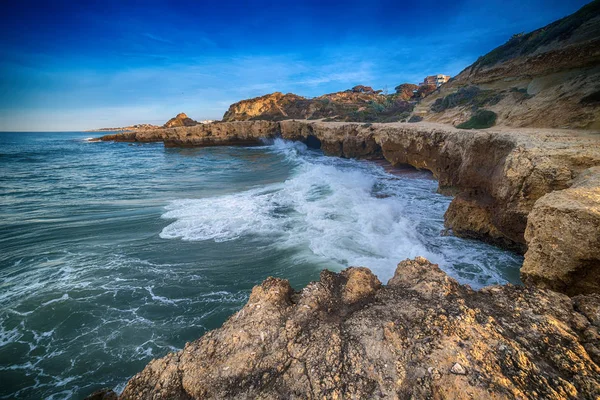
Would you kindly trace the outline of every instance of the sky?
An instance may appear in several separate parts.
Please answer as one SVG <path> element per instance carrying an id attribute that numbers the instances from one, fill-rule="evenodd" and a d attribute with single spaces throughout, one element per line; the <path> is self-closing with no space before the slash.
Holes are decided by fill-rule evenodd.
<path id="1" fill-rule="evenodd" d="M 238 1 L 217 0 L 209 1 L 126 0 L 37 1 L 0 1 L 0 131 L 66 131 L 125 126 L 138 123 L 162 124 L 181 111 L 196 120 L 220 119 L 231 103 L 277 91 L 311 97 L 347 89 L 359 84 L 390 90 L 403 82 L 418 83 L 428 74 L 456 75 L 480 56 L 507 41 L 512 34 L 531 31 L 574 12 L 589 1 L 583 0 L 478 0 L 433 1 L 402 0 Z"/>

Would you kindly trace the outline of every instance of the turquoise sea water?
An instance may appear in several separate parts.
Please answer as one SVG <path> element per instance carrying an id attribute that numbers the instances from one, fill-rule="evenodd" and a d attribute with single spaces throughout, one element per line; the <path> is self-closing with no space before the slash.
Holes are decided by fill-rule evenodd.
<path id="1" fill-rule="evenodd" d="M 90 133 L 0 133 L 0 399 L 78 399 L 102 387 L 120 388 L 151 359 L 177 349 L 223 323 L 225 319 L 244 304 L 252 287 L 269 276 L 286 277 L 296 289 L 317 278 L 321 268 L 340 270 L 349 265 L 369 266 L 384 282 L 391 277 L 399 260 L 424 255 L 462 282 L 476 286 L 517 281 L 521 257 L 478 242 L 443 235 L 443 214 L 451 199 L 436 193 L 437 183 L 421 173 L 391 173 L 375 163 L 327 157 L 300 144 L 280 141 L 253 148 L 164 149 L 162 144 L 91 143 L 85 140 Z"/>

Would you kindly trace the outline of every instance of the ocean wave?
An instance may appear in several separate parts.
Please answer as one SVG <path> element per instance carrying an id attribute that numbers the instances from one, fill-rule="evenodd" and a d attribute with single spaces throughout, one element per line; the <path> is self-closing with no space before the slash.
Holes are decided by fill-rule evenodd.
<path id="1" fill-rule="evenodd" d="M 323 262 L 337 269 L 349 266 L 368 266 L 384 281 L 392 276 L 399 261 L 417 256 L 423 256 L 439 264 L 461 281 L 476 287 L 505 281 L 490 265 L 486 265 L 485 256 L 476 254 L 482 247 L 468 250 L 453 238 L 442 238 L 443 214 L 451 199 L 435 193 L 436 182 L 426 179 L 403 179 L 388 173 L 382 168 L 371 163 L 320 156 L 302 144 L 276 140 L 269 150 L 282 154 L 296 165 L 293 176 L 284 182 L 227 195 L 198 199 L 183 199 L 170 202 L 162 218 L 175 220 L 162 229 L 160 236 L 165 239 L 180 239 L 188 241 L 201 241 L 212 240 L 216 242 L 253 238 L 270 241 L 278 249 L 295 249 L 306 258 Z M 489 248 L 493 258 L 497 256 L 493 248 Z"/>

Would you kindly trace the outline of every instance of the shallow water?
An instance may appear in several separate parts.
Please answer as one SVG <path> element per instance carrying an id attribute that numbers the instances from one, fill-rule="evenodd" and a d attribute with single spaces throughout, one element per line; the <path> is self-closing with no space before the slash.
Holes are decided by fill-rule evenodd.
<path id="1" fill-rule="evenodd" d="M 395 172 L 371 162 L 333 158 L 299 144 L 279 141 L 261 147 L 245 148 L 166 149 L 160 144 L 92 143 L 85 140 L 90 133 L 0 133 L 0 383 L 0 398 L 81 398 L 100 387 L 122 388 L 127 379 L 152 359 L 179 348 L 219 325 L 246 302 L 251 288 L 268 276 L 286 277 L 296 289 L 317 278 L 321 268 L 339 270 L 351 265 L 369 266 L 384 282 L 391 277 L 399 260 L 420 255 L 440 264 L 450 275 L 477 288 L 494 283 L 518 282 L 519 256 L 481 243 L 443 235 L 443 214 L 451 199 L 436 193 L 436 182 L 421 173 Z"/>

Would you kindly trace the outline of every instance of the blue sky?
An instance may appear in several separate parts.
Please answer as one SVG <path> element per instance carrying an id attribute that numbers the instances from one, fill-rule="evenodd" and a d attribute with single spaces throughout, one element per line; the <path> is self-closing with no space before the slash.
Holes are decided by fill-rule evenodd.
<path id="1" fill-rule="evenodd" d="M 0 131 L 28 131 L 78 130 L 143 123 L 162 124 L 180 111 L 195 119 L 220 119 L 230 103 L 276 91 L 291 92 L 308 97 L 343 90 L 359 84 L 392 90 L 399 83 L 421 81 L 424 76 L 437 73 L 455 75 L 483 54 L 503 43 L 514 33 L 530 31 L 576 11 L 588 1 L 527 0 L 389 1 L 367 0 L 325 1 L 131 1 L 34 1 L 0 2 Z"/>

